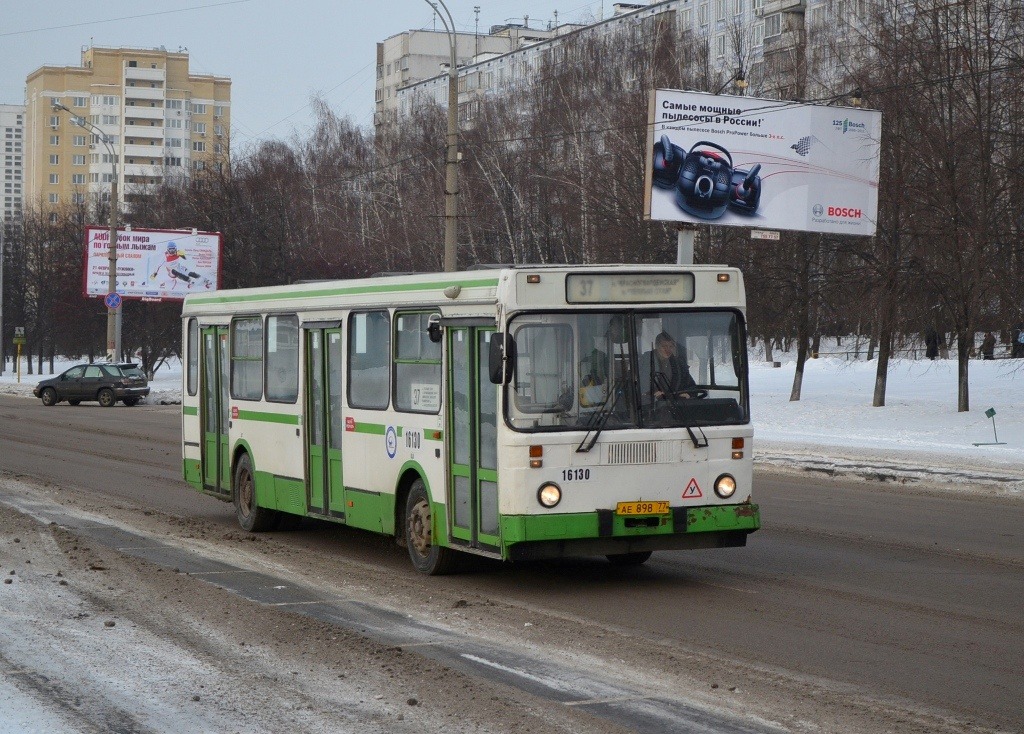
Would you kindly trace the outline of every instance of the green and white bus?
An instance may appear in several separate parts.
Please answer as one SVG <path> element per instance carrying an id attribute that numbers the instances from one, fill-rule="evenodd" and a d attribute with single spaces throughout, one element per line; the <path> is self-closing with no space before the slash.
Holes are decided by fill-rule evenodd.
<path id="1" fill-rule="evenodd" d="M 466 552 L 510 561 L 572 555 L 603 555 L 616 564 L 641 564 L 656 550 L 741 546 L 760 523 L 758 506 L 752 503 L 752 448 L 745 332 L 745 296 L 741 272 L 726 266 L 520 266 L 454 273 L 402 275 L 190 294 L 183 305 L 183 477 L 199 491 L 233 502 L 241 527 L 253 532 L 272 529 L 284 513 L 319 518 L 395 536 L 418 570 L 430 574 L 450 572 Z"/>

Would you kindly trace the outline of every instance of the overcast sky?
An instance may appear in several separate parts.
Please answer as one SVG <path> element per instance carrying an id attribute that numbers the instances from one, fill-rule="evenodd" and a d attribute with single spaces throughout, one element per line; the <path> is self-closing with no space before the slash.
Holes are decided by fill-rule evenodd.
<path id="1" fill-rule="evenodd" d="M 43 65 L 79 65 L 83 46 L 187 47 L 192 72 L 230 76 L 232 80 L 232 144 L 236 150 L 257 139 L 286 138 L 311 126 L 310 100 L 315 94 L 326 98 L 331 108 L 363 125 L 371 125 L 374 97 L 376 43 L 404 30 L 433 27 L 433 13 L 425 0 L 185 0 L 107 0 L 100 2 L 60 0 L 1 0 L 0 13 L 0 103 L 23 103 L 26 75 Z M 557 0 L 446 0 L 459 31 L 473 32 L 475 23 L 474 5 L 480 5 L 479 28 L 484 34 L 490 26 L 529 16 L 532 27 L 544 27 L 557 10 L 559 22 L 592 21 L 612 11 L 612 0 L 569 0 L 560 6 Z"/>

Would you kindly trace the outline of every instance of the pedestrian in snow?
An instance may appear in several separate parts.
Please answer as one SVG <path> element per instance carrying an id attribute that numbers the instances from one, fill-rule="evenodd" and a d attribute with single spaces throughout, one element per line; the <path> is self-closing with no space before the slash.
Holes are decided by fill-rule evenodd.
<path id="1" fill-rule="evenodd" d="M 995 337 L 991 331 L 986 333 L 981 345 L 981 351 L 983 360 L 990 360 L 994 359 L 994 350 L 996 343 Z"/>
<path id="2" fill-rule="evenodd" d="M 929 328 L 926 333 L 925 337 L 926 349 L 926 357 L 931 360 L 935 360 L 938 356 L 938 343 L 939 345 L 938 335 L 934 328 Z"/>

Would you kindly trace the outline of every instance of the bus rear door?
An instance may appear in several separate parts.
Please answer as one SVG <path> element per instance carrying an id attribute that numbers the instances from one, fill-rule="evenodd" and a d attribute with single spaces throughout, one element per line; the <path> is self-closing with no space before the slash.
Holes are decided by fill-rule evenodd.
<path id="1" fill-rule="evenodd" d="M 229 366 L 228 339 L 229 330 L 226 325 L 202 328 L 202 374 L 201 424 L 203 428 L 202 455 L 202 469 L 203 483 L 207 492 L 227 496 L 231 491 L 231 471 L 228 440 L 229 406 Z"/>

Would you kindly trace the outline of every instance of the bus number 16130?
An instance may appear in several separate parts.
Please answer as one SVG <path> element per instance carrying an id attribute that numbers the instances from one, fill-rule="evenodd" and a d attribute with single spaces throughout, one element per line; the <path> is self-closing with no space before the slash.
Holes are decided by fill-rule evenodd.
<path id="1" fill-rule="evenodd" d="M 591 469 L 563 469 L 562 474 L 562 479 L 565 481 L 585 481 L 591 478 Z"/>

